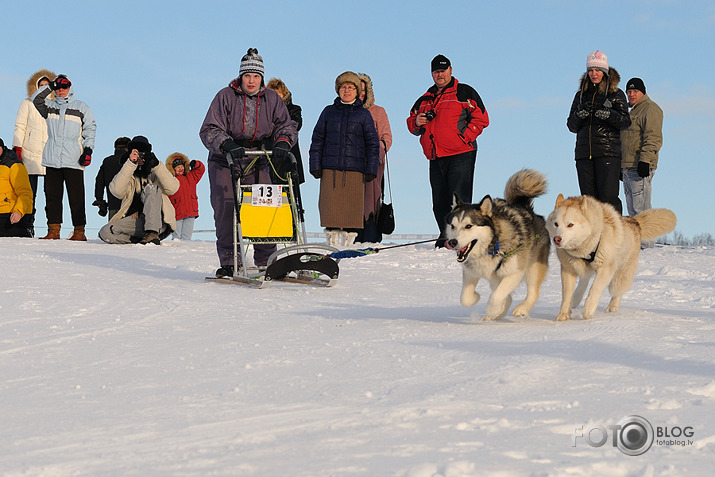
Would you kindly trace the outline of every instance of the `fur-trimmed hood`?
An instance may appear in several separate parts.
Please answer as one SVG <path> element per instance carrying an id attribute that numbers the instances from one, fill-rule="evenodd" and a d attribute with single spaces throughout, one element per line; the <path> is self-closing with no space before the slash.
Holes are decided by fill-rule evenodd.
<path id="1" fill-rule="evenodd" d="M 38 84 L 42 78 L 47 78 L 50 82 L 58 75 L 46 69 L 41 69 L 33 74 L 27 81 L 27 94 L 28 98 L 32 96 L 38 89 Z"/>
<path id="2" fill-rule="evenodd" d="M 375 102 L 373 87 L 372 79 L 366 74 L 362 73 L 358 73 L 360 80 L 365 82 L 366 86 L 365 94 L 365 98 L 363 102 L 364 108 L 369 109 Z"/>
<path id="3" fill-rule="evenodd" d="M 606 87 L 605 84 L 607 84 L 603 81 L 598 85 L 599 93 L 612 94 L 618 90 L 618 85 L 621 78 L 619 74 L 615 68 L 609 66 L 609 72 L 607 76 L 608 82 L 608 92 L 604 91 Z M 581 76 L 579 89 L 582 93 L 586 91 L 591 83 L 587 72 Z"/>
<path id="4" fill-rule="evenodd" d="M 176 158 L 181 158 L 184 163 L 184 174 L 182 175 L 187 175 L 189 171 L 190 166 L 190 162 L 189 158 L 185 155 L 181 153 L 176 152 L 171 154 L 167 157 L 165 162 L 167 169 L 175 176 L 174 168 L 172 164 Z"/>

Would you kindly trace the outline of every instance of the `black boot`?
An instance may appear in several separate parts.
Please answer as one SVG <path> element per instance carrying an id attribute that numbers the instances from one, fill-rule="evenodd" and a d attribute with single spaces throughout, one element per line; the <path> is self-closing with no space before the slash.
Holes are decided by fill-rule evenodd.
<path id="1" fill-rule="evenodd" d="M 234 273 L 234 269 L 233 265 L 224 265 L 226 266 L 222 266 L 216 270 L 215 274 L 217 278 L 230 277 L 228 278 L 233 277 Z"/>

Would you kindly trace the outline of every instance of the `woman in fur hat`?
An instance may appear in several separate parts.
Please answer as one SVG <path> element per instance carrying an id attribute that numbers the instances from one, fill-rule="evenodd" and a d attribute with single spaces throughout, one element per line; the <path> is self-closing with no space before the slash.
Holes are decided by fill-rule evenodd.
<path id="1" fill-rule="evenodd" d="M 180 184 L 178 192 L 168 197 L 175 209 L 176 227 L 172 235 L 174 239 L 185 241 L 191 241 L 195 219 L 199 217 L 198 210 L 198 201 L 196 189 L 198 183 L 201 179 L 205 171 L 205 165 L 200 161 L 194 160 L 190 160 L 183 154 L 177 152 L 170 155 L 166 160 L 166 167 L 179 181 Z"/>
<path id="2" fill-rule="evenodd" d="M 335 82 L 335 89 L 338 96 L 331 105 L 324 108 L 314 128 L 310 150 L 309 165 L 311 175 L 320 180 L 319 209 L 322 225 L 325 229 L 328 245 L 352 245 L 357 237 L 357 231 L 363 228 L 365 184 L 375 179 L 378 173 L 379 163 L 379 140 L 372 116 L 358 97 L 362 89 L 360 78 L 355 72 L 347 71 L 338 76 Z"/>
<path id="3" fill-rule="evenodd" d="M 364 229 L 358 233 L 357 242 L 381 243 L 382 235 L 377 226 L 377 218 L 381 204 L 383 179 L 386 162 L 386 154 L 392 144 L 392 135 L 389 120 L 385 109 L 375 103 L 372 80 L 367 74 L 359 73 L 362 89 L 359 97 L 363 102 L 363 107 L 367 109 L 373 118 L 378 135 L 379 143 L 379 167 L 376 179 L 365 184 L 364 217 Z"/>
<path id="4" fill-rule="evenodd" d="M 45 69 L 41 69 L 32 75 L 27 82 L 27 98 L 23 99 L 18 109 L 12 143 L 12 149 L 23 163 L 27 170 L 33 194 L 33 210 L 28 219 L 34 237 L 34 222 L 36 210 L 36 199 L 39 176 L 45 176 L 45 169 L 42 165 L 42 153 L 48 138 L 47 127 L 45 120 L 39 113 L 29 98 L 41 87 L 50 83 L 51 79 L 55 78 L 55 73 Z"/>
<path id="5" fill-rule="evenodd" d="M 582 195 L 590 195 L 603 202 L 612 204 L 618 212 L 622 214 L 622 206 L 619 196 L 619 179 L 621 168 L 621 130 L 627 129 L 631 123 L 626 95 L 617 87 L 621 77 L 614 68 L 608 66 L 607 58 L 605 54 L 597 50 L 587 56 L 587 72 L 582 75 L 579 90 L 575 95 L 567 122 L 568 129 L 576 135 L 575 158 L 580 190 Z"/>

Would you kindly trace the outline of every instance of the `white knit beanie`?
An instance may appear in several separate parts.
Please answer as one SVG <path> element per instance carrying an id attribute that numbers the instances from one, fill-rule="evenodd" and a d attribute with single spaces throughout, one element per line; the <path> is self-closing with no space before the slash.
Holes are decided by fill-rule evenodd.
<path id="1" fill-rule="evenodd" d="M 609 68 L 607 60 L 607 56 L 602 52 L 597 50 L 587 55 L 587 62 L 586 66 L 587 70 L 591 68 L 598 68 L 606 74 L 610 73 L 609 72 Z"/>

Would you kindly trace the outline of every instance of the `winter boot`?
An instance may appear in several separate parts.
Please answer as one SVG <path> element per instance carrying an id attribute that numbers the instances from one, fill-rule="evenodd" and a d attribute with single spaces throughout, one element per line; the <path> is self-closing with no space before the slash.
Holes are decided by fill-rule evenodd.
<path id="1" fill-rule="evenodd" d="M 216 270 L 215 275 L 218 278 L 222 278 L 227 277 L 231 278 L 234 274 L 234 266 L 232 265 L 224 265 L 220 267 L 220 268 Z"/>
<path id="2" fill-rule="evenodd" d="M 61 224 L 48 224 L 48 232 L 46 236 L 42 237 L 40 237 L 40 239 L 49 240 L 56 240 L 60 239 L 60 236 Z"/>
<path id="3" fill-rule="evenodd" d="M 149 230 L 146 230 L 143 235 L 143 237 L 140 243 L 143 244 L 147 244 L 152 243 L 150 244 L 160 245 L 161 240 L 160 239 L 157 232 Z"/>
<path id="4" fill-rule="evenodd" d="M 339 239 L 339 230 L 325 228 L 324 232 L 326 236 L 326 242 L 328 246 L 334 246 L 338 245 Z"/>
<path id="5" fill-rule="evenodd" d="M 339 244 L 342 245 L 346 245 L 347 238 L 349 233 L 343 230 L 339 230 L 338 232 L 339 238 Z"/>
<path id="6" fill-rule="evenodd" d="M 87 239 L 85 235 L 85 227 L 86 226 L 82 225 L 80 226 L 76 226 L 75 225 L 73 234 L 68 238 L 68 240 L 75 241 L 87 241 Z"/>
<path id="7" fill-rule="evenodd" d="M 344 245 L 347 246 L 352 246 L 355 242 L 355 240 L 358 234 L 357 232 L 347 232 L 344 241 Z"/>

